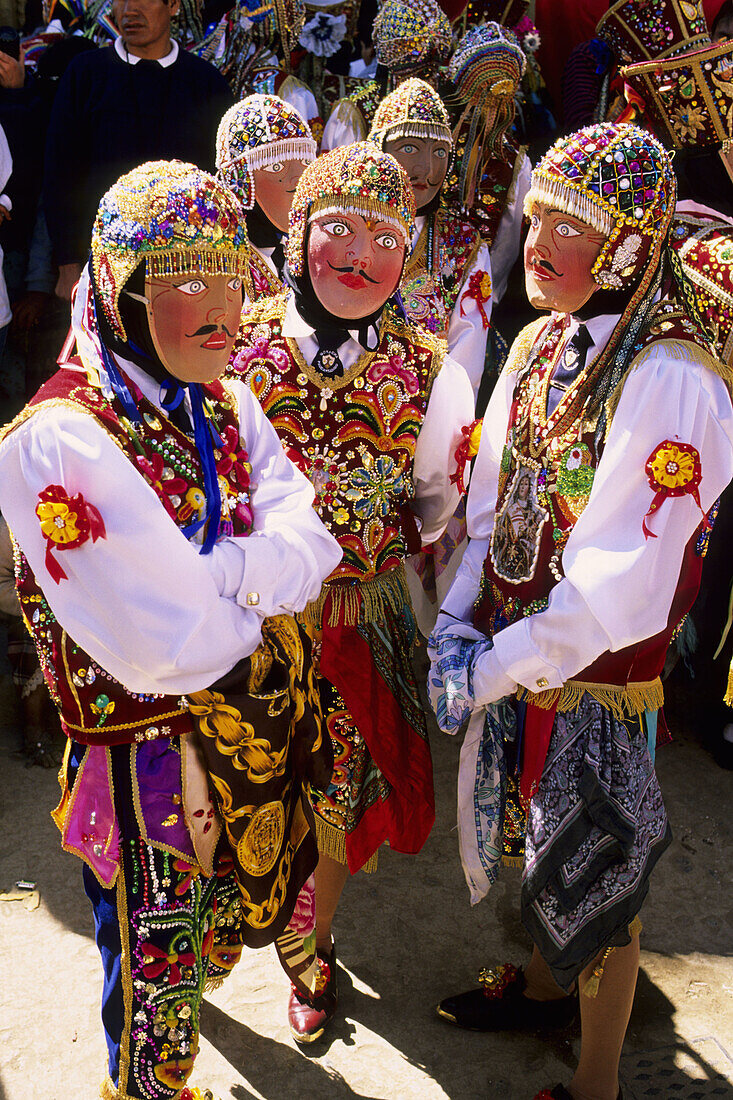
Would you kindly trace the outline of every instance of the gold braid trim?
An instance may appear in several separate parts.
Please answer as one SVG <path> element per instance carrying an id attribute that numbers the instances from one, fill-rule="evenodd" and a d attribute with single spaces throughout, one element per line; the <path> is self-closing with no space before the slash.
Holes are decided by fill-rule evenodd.
<path id="1" fill-rule="evenodd" d="M 729 391 L 733 393 L 733 368 L 715 358 L 699 344 L 692 340 L 662 339 L 655 341 L 639 353 L 608 400 L 609 426 L 616 411 L 624 387 L 633 370 L 640 366 L 650 358 L 659 347 L 670 359 L 674 360 L 700 364 L 722 378 Z"/>
<path id="2" fill-rule="evenodd" d="M 347 861 L 344 831 L 326 822 L 316 814 L 315 817 L 318 852 L 325 855 L 346 867 Z M 376 871 L 378 862 L 378 851 L 372 855 L 361 869 L 366 873 L 372 873 Z"/>
<path id="3" fill-rule="evenodd" d="M 404 606 L 410 600 L 404 566 L 401 562 L 395 569 L 361 582 L 347 583 L 336 581 L 325 583 L 318 598 L 306 607 L 297 617 L 304 623 L 318 629 L 322 629 L 325 604 L 330 595 L 331 602 L 327 625 L 334 627 L 342 621 L 347 626 L 376 622 L 384 616 L 387 607 L 396 614 L 400 614 Z"/>
<path id="4" fill-rule="evenodd" d="M 622 723 L 627 716 L 641 716 L 646 710 L 658 710 L 664 703 L 664 694 L 661 680 L 657 677 L 654 681 L 634 682 L 623 685 L 593 683 L 569 680 L 560 688 L 534 693 L 520 686 L 517 691 L 517 697 L 541 709 L 549 710 L 556 706 L 558 712 L 577 710 L 586 694 L 608 709 Z"/>
<path id="5" fill-rule="evenodd" d="M 543 316 L 523 328 L 515 339 L 510 349 L 506 364 L 504 369 L 509 373 L 519 373 L 525 368 L 532 348 L 538 340 L 541 331 L 550 321 L 549 317 Z"/>
<path id="6" fill-rule="evenodd" d="M 725 693 L 724 701 L 727 705 L 733 707 L 733 661 L 729 669 L 726 694 Z"/>

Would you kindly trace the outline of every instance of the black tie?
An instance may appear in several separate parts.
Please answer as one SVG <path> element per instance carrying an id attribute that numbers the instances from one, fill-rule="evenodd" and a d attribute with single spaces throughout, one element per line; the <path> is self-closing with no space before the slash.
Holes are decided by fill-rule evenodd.
<path id="1" fill-rule="evenodd" d="M 341 331 L 315 329 L 314 334 L 319 345 L 319 349 L 314 359 L 313 365 L 318 372 L 327 377 L 342 377 L 344 373 L 344 367 L 338 353 L 338 348 L 344 341 L 349 335 Z"/>
<path id="2" fill-rule="evenodd" d="M 551 416 L 554 412 L 562 397 L 577 377 L 585 367 L 588 349 L 593 341 L 585 324 L 580 324 L 578 330 L 568 342 L 553 371 L 549 385 L 547 400 L 547 416 Z"/>

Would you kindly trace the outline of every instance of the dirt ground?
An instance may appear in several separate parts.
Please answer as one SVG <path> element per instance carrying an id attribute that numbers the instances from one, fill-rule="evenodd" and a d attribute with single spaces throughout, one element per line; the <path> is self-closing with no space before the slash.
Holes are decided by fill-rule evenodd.
<path id="1" fill-rule="evenodd" d="M 302 1052 L 290 1038 L 285 1015 L 287 986 L 272 949 L 249 953 L 203 1010 L 201 1050 L 192 1082 L 226 1100 L 295 1100 L 358 1098 L 365 1100 L 530 1100 L 542 1087 L 570 1080 L 578 1048 L 577 1031 L 549 1041 L 533 1035 L 481 1035 L 455 1030 L 435 1016 L 434 1005 L 443 997 L 473 985 L 480 966 L 527 958 L 528 942 L 518 918 L 517 872 L 503 872 L 491 896 L 472 910 L 458 860 L 454 804 L 459 745 L 436 731 L 433 738 L 438 821 L 418 858 L 383 851 L 376 876 L 357 875 L 348 885 L 336 927 L 342 1012 L 327 1038 Z M 684 707 L 672 698 L 666 712 L 676 740 L 658 753 L 658 768 L 675 839 L 656 870 L 643 913 L 642 968 L 622 1065 L 624 1100 L 733 1097 L 733 963 L 733 898 L 730 873 L 732 773 L 721 771 L 685 728 Z M 99 1016 L 100 962 L 92 937 L 91 913 L 82 889 L 80 861 L 61 852 L 49 811 L 57 800 L 56 773 L 26 767 L 13 755 L 20 742 L 12 683 L 0 677 L 0 767 L 4 775 L 0 808 L 0 891 L 10 891 L 21 878 L 35 882 L 41 904 L 0 900 L 0 1100 L 95 1100 L 105 1069 L 105 1051 Z"/>

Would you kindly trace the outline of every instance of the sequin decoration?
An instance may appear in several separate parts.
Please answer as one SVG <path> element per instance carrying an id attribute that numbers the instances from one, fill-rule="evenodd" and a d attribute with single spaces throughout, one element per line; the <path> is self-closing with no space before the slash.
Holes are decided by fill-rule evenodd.
<path id="1" fill-rule="evenodd" d="M 461 101 L 472 106 L 478 106 L 488 99 L 513 101 L 526 67 L 526 58 L 514 33 L 496 23 L 491 22 L 480 26 L 472 27 L 459 43 L 450 62 L 447 72 Z"/>
<path id="2" fill-rule="evenodd" d="M 557 141 L 544 156 L 532 173 L 532 183 L 523 206 L 529 216 L 534 203 L 544 203 L 580 219 L 608 237 L 591 271 L 598 285 L 613 289 L 631 287 L 648 264 L 651 255 L 666 237 L 674 209 L 676 186 L 669 154 L 648 131 L 631 125 L 604 123 L 589 126 Z"/>
<path id="3" fill-rule="evenodd" d="M 378 62 L 394 73 L 402 76 L 435 70 L 447 59 L 452 43 L 451 24 L 435 0 L 386 0 L 381 6 L 373 25 L 373 40 Z"/>
<path id="4" fill-rule="evenodd" d="M 232 193 L 212 176 L 190 164 L 179 161 L 153 161 L 144 164 L 121 177 L 102 197 L 92 232 L 92 272 L 98 300 L 115 335 L 125 342 L 127 338 L 119 310 L 119 293 L 140 262 L 145 258 L 147 274 L 209 273 L 247 276 L 249 248 L 245 224 Z"/>
<path id="5" fill-rule="evenodd" d="M 701 0 L 649 0 L 641 4 L 636 0 L 622 0 L 613 6 L 599 24 L 598 32 L 625 65 L 621 70 L 629 102 L 640 99 L 650 122 L 659 136 L 676 148 L 687 146 L 715 146 L 731 139 L 731 120 L 733 116 L 733 82 L 731 78 L 733 43 L 729 40 L 713 43 L 708 30 Z"/>
<path id="6" fill-rule="evenodd" d="M 405 243 L 409 242 L 414 226 L 415 198 L 406 173 L 393 157 L 381 151 L 370 141 L 337 148 L 323 155 L 306 168 L 297 185 L 289 217 L 289 236 L 287 246 L 287 257 L 290 270 L 296 277 L 302 274 L 305 260 L 305 238 L 308 219 L 326 211 L 339 210 L 372 217 L 377 216 L 400 230 Z"/>
<path id="7" fill-rule="evenodd" d="M 281 161 L 300 159 L 311 163 L 316 158 L 317 147 L 308 124 L 296 109 L 277 96 L 265 94 L 253 94 L 238 102 L 225 113 L 218 127 L 216 142 L 216 160 L 218 173 L 223 182 L 235 192 L 245 210 L 252 210 L 255 199 L 252 172 Z"/>
<path id="8" fill-rule="evenodd" d="M 698 314 L 702 323 L 714 341 L 717 354 L 723 363 L 733 368 L 733 231 L 728 223 L 715 223 L 701 228 L 692 226 L 692 234 L 688 233 L 684 215 L 675 219 L 670 239 L 673 248 L 677 249 L 683 273 L 693 286 Z"/>
<path id="9" fill-rule="evenodd" d="M 452 144 L 452 133 L 448 114 L 442 100 L 436 91 L 424 81 L 417 78 L 410 78 L 400 84 L 398 88 L 384 98 L 376 110 L 368 138 L 381 148 L 388 142 L 404 137 L 412 137 L 437 140 L 446 140 Z"/>

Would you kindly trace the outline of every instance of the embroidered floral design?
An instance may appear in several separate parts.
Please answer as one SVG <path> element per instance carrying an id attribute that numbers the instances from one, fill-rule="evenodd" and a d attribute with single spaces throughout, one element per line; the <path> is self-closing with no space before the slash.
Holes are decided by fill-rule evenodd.
<path id="1" fill-rule="evenodd" d="M 170 518 L 175 519 L 175 508 L 170 498 L 179 495 L 188 487 L 185 480 L 175 476 L 173 470 L 166 466 L 164 460 L 160 454 L 154 452 L 147 456 L 139 455 L 135 457 L 136 464 L 158 496 Z"/>
<path id="2" fill-rule="evenodd" d="M 370 518 L 374 516 L 385 517 L 390 510 L 391 498 L 403 496 L 405 489 L 405 482 L 402 470 L 390 456 L 381 456 L 375 460 L 366 451 L 363 457 L 365 465 L 351 472 L 350 481 L 351 488 L 345 493 L 345 497 L 353 503 L 355 512 L 362 517 Z"/>
<path id="3" fill-rule="evenodd" d="M 45 563 L 48 573 L 58 585 L 62 579 L 67 579 L 67 575 L 53 555 L 53 550 L 61 551 L 79 548 L 91 537 L 93 542 L 106 537 L 105 525 L 99 511 L 85 500 L 81 492 L 70 498 L 63 486 L 51 485 L 40 493 L 36 513 L 39 519 L 42 533 L 47 542 Z"/>

